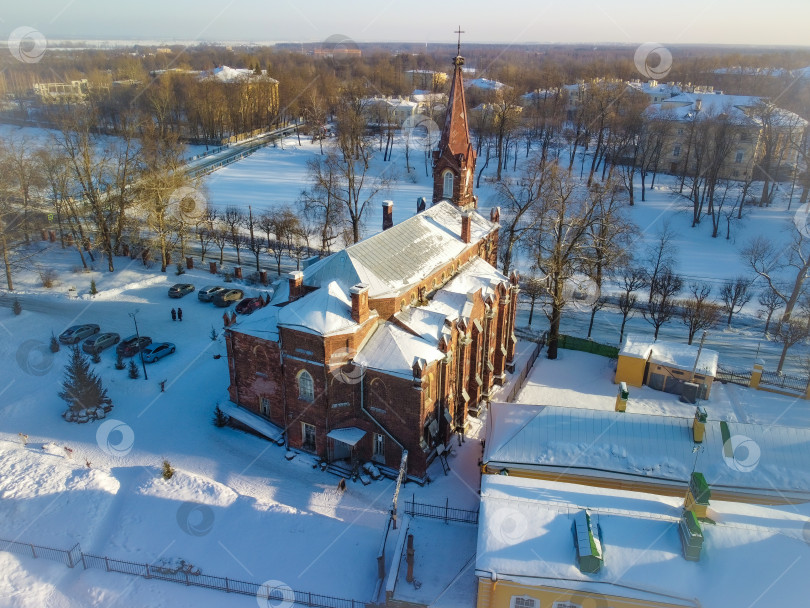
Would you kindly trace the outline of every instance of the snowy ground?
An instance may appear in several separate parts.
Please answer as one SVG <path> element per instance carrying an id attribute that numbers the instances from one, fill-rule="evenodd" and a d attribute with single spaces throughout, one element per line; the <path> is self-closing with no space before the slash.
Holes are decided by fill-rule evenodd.
<path id="1" fill-rule="evenodd" d="M 614 383 L 616 360 L 582 352 L 560 349 L 557 360 L 547 360 L 542 352 L 517 399 L 519 403 L 613 411 L 618 387 Z M 714 382 L 709 400 L 701 403 L 707 410 L 710 419 L 755 424 L 810 428 L 810 401 L 729 384 Z M 680 402 L 678 396 L 644 387 L 630 387 L 630 398 L 627 404 L 627 412 L 693 418 L 694 406 Z"/>
<path id="2" fill-rule="evenodd" d="M 178 301 L 167 298 L 167 288 L 176 281 L 191 282 L 199 288 L 222 280 L 198 269 L 177 277 L 117 257 L 117 272 L 71 273 L 75 253 L 55 249 L 46 254 L 62 281 L 53 294 L 41 294 L 32 272 L 19 274 L 23 313 L 16 317 L 9 307 L 0 307 L 0 466 L 0 538 L 66 548 L 78 542 L 85 552 L 140 562 L 181 557 L 210 574 L 257 582 L 274 579 L 297 589 L 369 601 L 376 581 L 376 554 L 393 492 L 391 480 L 379 480 L 368 486 L 350 482 L 345 493 L 336 491 L 338 478 L 313 468 L 313 457 L 302 454 L 287 462 L 284 448 L 233 429 L 217 429 L 211 422 L 214 404 L 225 397 L 228 377 L 223 338 L 211 339 L 212 326 L 221 333 L 222 310 L 198 301 L 194 293 Z M 181 586 L 65 567 L 0 553 L 0 566 L 6 575 L 0 585 L 3 606 L 248 606 L 250 598 L 186 589 Z M 70 351 L 64 347 L 54 355 L 45 348 L 50 336 L 77 322 L 94 322 L 125 337 L 135 332 L 129 313 L 136 311 L 140 334 L 177 344 L 177 353 L 146 367 L 149 378 L 129 379 L 127 371 L 114 369 L 115 353 L 108 349 L 94 366 L 115 403 L 107 421 L 79 425 L 66 423 L 59 417 L 65 406 L 56 395 Z M 470 439 L 450 456 L 451 474 L 444 477 L 437 462 L 429 473 L 436 481 L 422 488 L 408 483 L 401 495 L 424 502 L 477 508 L 479 441 Z M 168 483 L 160 477 L 160 463 L 166 457 L 178 471 Z M 181 304 L 184 310 L 184 322 L 172 322 L 168 310 Z M 63 293 L 71 283 L 77 285 L 79 297 L 71 300 Z M 88 293 L 90 279 L 94 278 L 100 293 L 92 298 Z M 28 434 L 28 444 L 23 446 L 17 433 Z M 165 393 L 160 391 L 160 380 L 167 380 Z M 261 292 L 245 287 L 248 296 Z"/>

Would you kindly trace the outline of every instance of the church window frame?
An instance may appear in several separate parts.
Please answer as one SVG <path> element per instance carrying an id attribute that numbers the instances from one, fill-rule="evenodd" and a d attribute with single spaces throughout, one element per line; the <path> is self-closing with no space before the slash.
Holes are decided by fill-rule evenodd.
<path id="1" fill-rule="evenodd" d="M 452 199 L 454 195 L 454 184 L 455 176 L 451 170 L 447 169 L 442 174 L 442 179 L 443 197 L 447 199 Z"/>
<path id="2" fill-rule="evenodd" d="M 309 402 L 314 401 L 314 381 L 312 376 L 305 370 L 301 370 L 297 376 L 297 381 L 299 397 L 300 400 L 309 401 Z"/>

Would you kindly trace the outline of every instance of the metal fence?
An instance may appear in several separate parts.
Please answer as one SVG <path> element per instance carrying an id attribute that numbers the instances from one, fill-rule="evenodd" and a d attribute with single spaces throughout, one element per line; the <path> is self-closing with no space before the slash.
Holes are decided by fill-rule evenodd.
<path id="1" fill-rule="evenodd" d="M 178 583 L 188 586 L 192 586 L 251 596 L 276 602 L 293 602 L 298 606 L 307 606 L 315 608 L 365 608 L 365 602 L 291 589 L 285 586 L 272 586 L 225 577 L 203 574 L 191 568 L 171 568 L 157 564 L 139 563 L 90 554 L 82 552 L 78 544 L 68 550 L 37 545 L 23 542 L 0 539 L 0 550 L 23 556 L 46 559 L 60 562 L 71 568 L 80 563 L 84 569 L 97 569 L 140 577 Z"/>
<path id="2" fill-rule="evenodd" d="M 765 384 L 774 387 L 798 392 L 803 394 L 806 392 L 808 384 L 808 378 L 794 376 L 768 371 L 763 371 L 761 375 L 760 384 Z"/>
<path id="3" fill-rule="evenodd" d="M 732 383 L 747 387 L 750 386 L 751 371 L 735 371 L 718 367 L 717 371 L 715 375 L 715 379 L 724 383 Z"/>
<path id="4" fill-rule="evenodd" d="M 542 341 L 536 343 L 525 365 L 513 383 L 512 387 L 508 395 L 506 396 L 505 401 L 510 403 L 514 401 L 524 385 L 527 377 L 534 365 L 544 344 L 545 336 L 544 336 Z"/>
<path id="5" fill-rule="evenodd" d="M 412 502 L 405 502 L 405 513 L 412 516 L 419 516 L 437 519 L 442 519 L 446 523 L 450 521 L 475 524 L 478 524 L 479 511 L 449 507 L 449 499 L 447 499 L 445 506 L 414 502 L 416 497 L 412 495 Z"/>

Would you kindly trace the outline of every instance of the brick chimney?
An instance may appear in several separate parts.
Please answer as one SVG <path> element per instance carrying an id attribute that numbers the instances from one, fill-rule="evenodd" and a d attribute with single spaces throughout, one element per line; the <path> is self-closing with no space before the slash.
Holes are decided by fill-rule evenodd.
<path id="1" fill-rule="evenodd" d="M 461 238 L 464 243 L 471 243 L 471 218 L 469 210 L 461 213 Z"/>
<path id="2" fill-rule="evenodd" d="M 363 324 L 369 317 L 368 294 L 369 288 L 368 284 L 360 283 L 350 288 L 352 308 L 351 315 L 354 321 L 359 324 Z"/>
<path id="3" fill-rule="evenodd" d="M 291 302 L 299 298 L 303 295 L 303 272 L 299 271 L 294 271 L 289 273 L 289 301 Z"/>
<path id="4" fill-rule="evenodd" d="M 383 214 L 382 229 L 385 230 L 393 226 L 393 201 L 387 200 L 382 202 Z"/>
<path id="5" fill-rule="evenodd" d="M 500 207 L 496 206 L 491 209 L 490 216 L 490 221 L 493 223 L 498 224 L 500 219 Z"/>

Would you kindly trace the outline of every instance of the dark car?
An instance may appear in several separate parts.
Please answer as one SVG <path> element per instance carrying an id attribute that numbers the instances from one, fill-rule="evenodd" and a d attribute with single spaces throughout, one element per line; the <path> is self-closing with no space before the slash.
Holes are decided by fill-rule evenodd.
<path id="1" fill-rule="evenodd" d="M 116 348 L 116 353 L 123 357 L 129 357 L 133 356 L 152 343 L 152 338 L 145 336 L 141 336 L 139 339 L 136 335 L 132 335 L 120 342 Z"/>
<path id="2" fill-rule="evenodd" d="M 207 286 L 198 291 L 198 300 L 205 302 L 210 302 L 216 294 L 226 291 L 226 288 L 221 286 Z"/>
<path id="3" fill-rule="evenodd" d="M 168 294 L 170 298 L 180 298 L 194 291 L 195 289 L 194 285 L 190 284 L 176 284 L 169 288 Z"/>
<path id="4" fill-rule="evenodd" d="M 96 354 L 107 348 L 116 344 L 120 341 L 120 336 L 116 333 L 100 333 L 89 338 L 83 343 L 82 348 L 83 351 L 89 354 Z"/>
<path id="5" fill-rule="evenodd" d="M 82 325 L 76 325 L 67 329 L 59 335 L 59 342 L 66 344 L 74 344 L 99 332 L 100 328 L 99 325 L 93 324 L 84 324 Z"/>
<path id="6" fill-rule="evenodd" d="M 167 343 L 162 343 L 152 344 L 143 349 L 142 354 L 144 362 L 152 363 L 166 356 L 175 352 L 175 345 L 171 343 Z"/>
<path id="7" fill-rule="evenodd" d="M 243 298 L 244 294 L 243 290 L 233 289 L 229 289 L 229 290 L 216 294 L 212 300 L 217 307 L 228 307 L 232 302 L 237 302 Z"/>
<path id="8" fill-rule="evenodd" d="M 263 299 L 259 297 L 250 297 L 242 300 L 235 306 L 235 311 L 240 314 L 249 314 L 263 307 L 264 303 Z"/>

